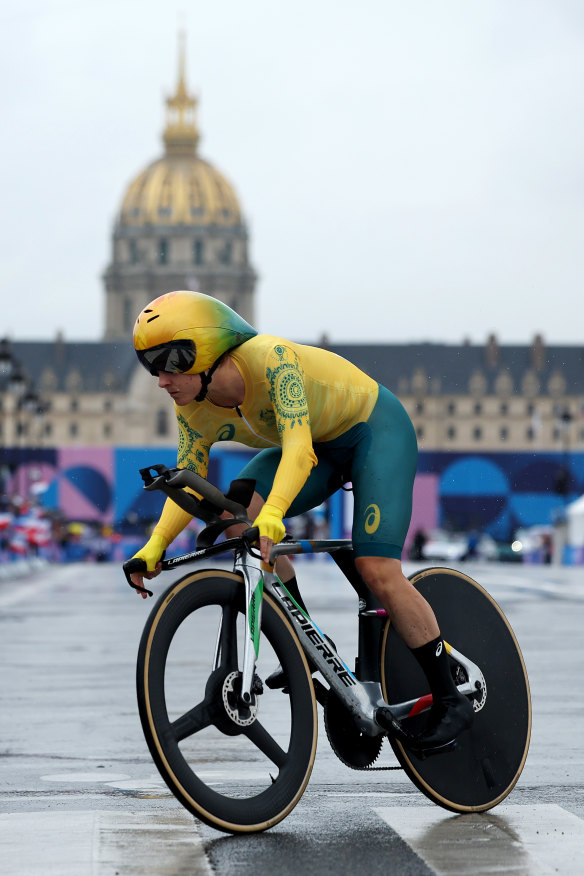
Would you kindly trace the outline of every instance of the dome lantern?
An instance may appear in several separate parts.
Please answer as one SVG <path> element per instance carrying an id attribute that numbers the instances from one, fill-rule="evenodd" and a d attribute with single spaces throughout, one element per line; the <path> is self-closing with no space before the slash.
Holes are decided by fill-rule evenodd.
<path id="1" fill-rule="evenodd" d="M 167 155 L 193 155 L 196 150 L 200 137 L 196 122 L 196 110 L 197 102 L 196 98 L 188 93 L 186 84 L 185 39 L 185 34 L 181 31 L 179 35 L 179 67 L 177 88 L 175 94 L 166 100 L 167 112 L 166 126 L 163 137 Z"/>

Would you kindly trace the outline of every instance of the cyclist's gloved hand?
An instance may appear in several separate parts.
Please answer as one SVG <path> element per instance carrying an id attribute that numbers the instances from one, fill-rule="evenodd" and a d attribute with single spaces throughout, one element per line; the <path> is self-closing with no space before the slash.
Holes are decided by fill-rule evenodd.
<path id="1" fill-rule="evenodd" d="M 268 561 L 269 557 L 269 553 L 272 543 L 278 543 L 284 538 L 286 531 L 282 521 L 283 516 L 283 512 L 275 506 L 266 503 L 263 507 L 253 523 L 253 526 L 258 527 L 260 535 L 260 549 L 264 560 Z M 268 540 L 263 542 L 262 539 Z"/>
<path id="2" fill-rule="evenodd" d="M 154 533 L 144 547 L 136 553 L 132 559 L 141 559 L 146 565 L 148 571 L 142 572 L 131 572 L 130 578 L 134 585 L 136 585 L 137 591 L 143 598 L 147 598 L 148 593 L 144 587 L 143 578 L 151 579 L 157 576 L 161 571 L 161 560 L 168 543 L 164 537 Z"/>
<path id="3" fill-rule="evenodd" d="M 144 547 L 139 550 L 133 557 L 144 560 L 146 564 L 148 572 L 155 572 L 157 565 L 161 559 L 164 552 L 168 546 L 168 541 L 161 535 L 154 533 Z"/>

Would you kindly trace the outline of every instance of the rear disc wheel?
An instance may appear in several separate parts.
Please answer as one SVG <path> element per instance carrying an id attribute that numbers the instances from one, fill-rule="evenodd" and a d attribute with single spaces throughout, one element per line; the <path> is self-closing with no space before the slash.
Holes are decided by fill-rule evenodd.
<path id="1" fill-rule="evenodd" d="M 495 806 L 509 794 L 522 772 L 529 746 L 531 727 L 531 704 L 528 678 L 522 655 L 513 631 L 499 606 L 477 582 L 462 573 L 450 569 L 430 568 L 413 575 L 411 581 L 434 609 L 443 639 L 479 667 L 484 677 L 485 689 L 476 694 L 474 719 L 471 728 L 460 735 L 454 750 L 424 758 L 418 756 L 390 737 L 396 756 L 411 780 L 423 793 L 439 805 L 456 812 L 484 811 Z M 416 660 L 387 622 L 382 639 L 382 687 L 384 697 L 389 704 L 423 697 L 429 693 L 427 682 Z M 423 726 L 426 717 L 422 713 L 417 719 L 407 719 L 408 729 L 414 732 Z"/>

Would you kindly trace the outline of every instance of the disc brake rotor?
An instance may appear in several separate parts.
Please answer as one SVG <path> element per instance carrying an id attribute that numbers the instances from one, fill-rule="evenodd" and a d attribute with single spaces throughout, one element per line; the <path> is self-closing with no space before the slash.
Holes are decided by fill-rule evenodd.
<path id="1" fill-rule="evenodd" d="M 243 707 L 239 700 L 239 695 L 241 688 L 241 673 L 237 672 L 231 672 L 225 679 L 222 689 L 223 704 L 227 715 L 234 724 L 241 727 L 246 727 L 250 725 L 255 721 L 258 710 L 258 701 L 256 696 L 252 694 L 252 701 L 249 706 Z"/>

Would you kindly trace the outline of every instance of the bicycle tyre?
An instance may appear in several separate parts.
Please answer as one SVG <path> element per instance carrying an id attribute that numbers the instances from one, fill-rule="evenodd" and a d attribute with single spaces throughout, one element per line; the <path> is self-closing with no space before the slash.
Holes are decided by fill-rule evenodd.
<path id="1" fill-rule="evenodd" d="M 443 568 L 429 568 L 414 575 L 409 579 L 432 606 L 445 640 L 479 666 L 485 678 L 487 694 L 485 703 L 475 714 L 470 730 L 461 734 L 453 751 L 422 759 L 395 740 L 390 741 L 397 758 L 410 779 L 427 797 L 445 808 L 459 813 L 484 811 L 495 806 L 509 794 L 522 772 L 529 746 L 531 727 L 531 703 L 528 677 L 520 649 L 512 629 L 497 603 L 476 581 L 461 572 Z M 383 694 L 388 703 L 406 701 L 428 693 L 427 682 L 415 658 L 399 638 L 388 621 L 383 630 L 381 665 Z"/>
<path id="2" fill-rule="evenodd" d="M 316 753 L 318 720 L 312 679 L 303 651 L 283 611 L 269 594 L 264 594 L 257 673 L 263 663 L 266 675 L 280 662 L 286 673 L 289 695 L 263 687 L 263 691 L 255 695 L 258 711 L 248 728 L 237 727 L 227 712 L 230 701 L 229 678 L 236 673 L 243 654 L 244 588 L 241 576 L 229 572 L 206 569 L 181 578 L 162 595 L 153 609 L 142 634 L 137 661 L 137 694 L 141 722 L 151 755 L 166 785 L 188 811 L 205 823 L 223 832 L 248 833 L 265 830 L 286 817 L 298 802 L 308 782 Z M 211 672 L 219 622 L 229 633 L 222 638 L 221 667 Z M 196 725 L 195 731 L 182 736 L 190 721 Z"/>

